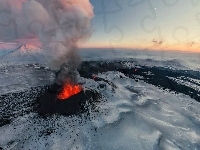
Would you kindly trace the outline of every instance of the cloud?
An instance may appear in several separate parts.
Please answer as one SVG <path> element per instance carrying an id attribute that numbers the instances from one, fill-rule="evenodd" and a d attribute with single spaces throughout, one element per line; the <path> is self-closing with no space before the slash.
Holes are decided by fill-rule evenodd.
<path id="1" fill-rule="evenodd" d="M 153 39 L 152 42 L 153 42 L 155 46 L 162 45 L 163 44 L 163 40 L 159 40 L 161 41 Z"/>
<path id="2" fill-rule="evenodd" d="M 25 42 L 33 44 L 36 40 L 35 46 L 36 45 L 41 42 L 41 46 L 46 50 L 46 54 L 50 61 L 55 60 L 59 60 L 59 56 L 60 57 L 67 54 L 71 49 L 75 50 L 76 45 L 78 41 L 86 39 L 90 37 L 91 33 L 91 28 L 90 24 L 93 16 L 93 7 L 89 1 L 90 0 L 18 0 L 16 1 L 8 0 L 9 7 L 6 6 L 4 1 L 0 1 L 0 6 L 4 6 L 3 10 L 10 10 L 8 11 L 2 11 L 0 15 L 0 41 L 16 41 L 24 43 Z M 63 61 L 58 64 L 61 65 Z"/>
<path id="3" fill-rule="evenodd" d="M 188 47 L 193 47 L 191 46 L 195 45 L 195 42 L 190 42 L 189 44 L 188 42 Z"/>

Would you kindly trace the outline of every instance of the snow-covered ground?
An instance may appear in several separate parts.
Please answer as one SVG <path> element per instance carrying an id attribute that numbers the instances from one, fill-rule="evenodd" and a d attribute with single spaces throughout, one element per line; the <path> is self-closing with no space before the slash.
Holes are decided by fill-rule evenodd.
<path id="1" fill-rule="evenodd" d="M 122 73 L 117 71 L 109 71 L 100 73 L 96 76 L 110 82 L 99 81 L 95 81 L 91 79 L 82 78 L 86 83 L 82 86 L 86 89 L 92 89 L 97 91 L 103 95 L 102 102 L 96 104 L 99 111 L 93 111 L 88 101 L 87 106 L 90 111 L 88 117 L 82 116 L 63 116 L 55 115 L 44 118 L 35 113 L 31 113 L 26 115 L 17 117 L 9 124 L 0 127 L 0 148 L 17 150 L 22 149 L 27 149 L 36 150 L 34 149 L 47 150 L 74 149 L 85 150 L 92 149 L 97 150 L 101 149 L 110 150 L 153 150 L 157 149 L 166 150 L 178 149 L 183 150 L 196 150 L 200 149 L 200 103 L 186 95 L 168 91 L 147 83 L 141 80 L 137 81 L 126 76 Z M 162 56 L 157 52 L 151 54 L 147 53 L 142 56 L 142 52 L 134 51 L 81 51 L 81 54 L 85 60 L 122 59 L 132 59 L 136 60 L 137 64 L 153 66 L 171 67 L 175 69 L 182 69 L 199 70 L 198 63 L 198 55 L 189 54 L 192 56 L 190 57 L 184 53 L 176 56 L 169 53 L 169 57 L 165 52 Z M 16 65 L 17 60 L 13 69 L 12 60 L 7 67 L 5 60 L 1 60 L 0 84 L 1 94 L 11 92 L 20 91 L 33 86 L 37 86 L 51 83 L 54 79 L 53 72 L 47 68 L 43 68 L 36 65 Z M 179 80 L 170 78 L 181 83 L 181 77 Z M 15 57 L 14 52 L 11 57 Z"/>
<path id="2" fill-rule="evenodd" d="M 5 63 L 3 67 L 0 67 L 0 95 L 7 94 L 7 93 L 23 91 L 32 87 L 40 86 L 44 85 L 48 85 L 53 83 L 55 78 L 55 73 L 49 69 L 44 67 L 42 67 L 36 64 L 28 65 L 13 65 L 5 66 Z"/>
<path id="3" fill-rule="evenodd" d="M 125 59 L 127 60 L 132 59 L 139 63 L 141 65 L 153 66 L 170 67 L 177 69 L 187 69 L 196 70 L 200 71 L 200 64 L 199 66 L 200 60 L 200 53 L 195 53 L 176 51 L 161 51 L 141 50 L 135 50 L 111 49 L 89 49 L 90 50 L 86 49 L 80 51 L 81 54 L 85 61 L 86 60 L 95 60 L 93 61 L 100 60 L 120 60 Z"/>
<path id="4" fill-rule="evenodd" d="M 185 69 L 196 70 L 200 71 L 200 53 L 185 52 L 177 51 L 162 51 L 140 50 L 135 50 L 115 49 L 81 49 L 79 52 L 82 57 L 83 60 L 91 61 L 102 60 L 112 60 L 133 59 L 140 64 L 143 65 L 153 66 L 170 67 L 177 69 Z M 22 45 L 24 46 L 15 45 L 15 49 L 12 43 L 11 45 L 10 43 L 9 48 L 5 49 L 6 48 L 0 48 L 0 66 L 5 65 L 12 64 L 16 64 L 39 63 L 48 63 L 50 59 L 46 55 L 48 51 L 49 50 L 43 50 L 37 47 L 35 47 L 31 45 Z"/>
<path id="5" fill-rule="evenodd" d="M 135 80 L 128 78 L 121 73 L 117 72 L 107 72 L 102 74 L 98 74 L 98 77 L 105 79 L 111 82 L 115 85 L 114 87 L 102 81 L 97 82 L 91 79 L 84 79 L 86 82 L 83 88 L 91 88 L 103 94 L 105 100 L 97 104 L 99 111 L 93 111 L 91 107 L 89 117 L 73 116 L 69 117 L 53 115 L 53 117 L 45 118 L 40 118 L 37 114 L 33 113 L 14 119 L 11 123 L 0 128 L 0 147 L 7 149 L 39 149 L 43 150 L 56 149 L 78 149 L 82 150 L 95 149 L 102 149 L 111 150 L 116 149 L 125 150 L 130 149 L 143 150 L 166 149 L 196 150 L 200 149 L 200 104 L 188 96 L 181 94 L 176 94 L 164 91 L 154 86 L 141 81 L 137 82 Z M 105 84 L 104 88 L 98 88 L 99 84 Z M 86 107 L 90 107 L 89 103 Z"/>

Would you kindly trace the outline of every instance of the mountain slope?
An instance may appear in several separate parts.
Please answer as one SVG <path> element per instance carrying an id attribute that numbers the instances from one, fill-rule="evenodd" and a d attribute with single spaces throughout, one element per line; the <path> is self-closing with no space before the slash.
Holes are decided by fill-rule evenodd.
<path id="1" fill-rule="evenodd" d="M 18 62 L 41 62 L 45 59 L 45 55 L 44 54 L 43 49 L 41 49 L 35 46 L 28 44 L 24 45 L 23 45 L 19 47 L 18 48 L 11 51 L 10 51 L 4 55 L 0 57 L 1 61 L 6 62 L 13 62 L 11 61 Z"/>

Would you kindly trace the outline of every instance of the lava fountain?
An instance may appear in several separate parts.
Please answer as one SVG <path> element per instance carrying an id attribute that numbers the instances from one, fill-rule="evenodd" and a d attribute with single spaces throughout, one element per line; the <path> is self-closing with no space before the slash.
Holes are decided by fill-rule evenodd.
<path id="1" fill-rule="evenodd" d="M 91 20 L 94 16 L 93 7 L 89 0 L 20 0 L 18 1 L 13 1 L 13 6 L 20 5 L 20 7 L 15 8 L 15 13 L 13 15 L 17 24 L 18 29 L 18 33 L 15 40 L 23 39 L 27 39 L 27 37 L 32 37 L 29 42 L 33 45 L 32 41 L 39 41 L 43 50 L 44 57 L 42 62 L 46 65 L 53 70 L 57 70 L 55 81 L 53 85 L 39 98 L 40 106 L 40 113 L 59 113 L 72 114 L 76 112 L 80 106 L 80 101 L 89 98 L 79 82 L 80 76 L 77 70 L 79 66 L 81 61 L 80 57 L 78 53 L 78 43 L 86 40 L 91 37 L 92 31 L 91 24 Z M 11 39 L 10 34 L 10 27 L 8 30 L 2 29 L 6 32 L 7 37 L 2 37 L 0 34 L 0 40 Z M 90 96 L 93 92 L 88 92 Z"/>
<path id="2" fill-rule="evenodd" d="M 57 96 L 58 99 L 61 100 L 65 100 L 71 97 L 72 96 L 77 94 L 81 92 L 82 90 L 82 86 L 77 84 L 78 85 L 74 85 L 69 83 L 67 84 L 65 84 L 62 89 L 61 91 Z"/>

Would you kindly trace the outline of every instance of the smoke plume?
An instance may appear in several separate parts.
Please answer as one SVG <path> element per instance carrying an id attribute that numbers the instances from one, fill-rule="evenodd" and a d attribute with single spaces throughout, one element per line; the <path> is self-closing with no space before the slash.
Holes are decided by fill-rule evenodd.
<path id="1" fill-rule="evenodd" d="M 59 56 L 63 56 L 73 48 L 74 51 L 78 41 L 90 37 L 91 30 L 90 23 L 93 16 L 93 8 L 89 1 L 90 0 L 19 0 L 15 1 L 10 0 L 6 1 L 0 1 L 0 11 L 3 13 L 0 13 L 0 41 L 14 41 L 20 39 L 26 39 L 34 37 L 38 39 L 42 46 L 46 50 L 46 54 L 52 59 L 58 59 Z"/>
<path id="2" fill-rule="evenodd" d="M 52 68 L 57 69 L 62 65 L 64 69 L 63 64 L 70 63 L 70 68 L 75 68 L 78 66 L 80 58 L 78 58 L 77 53 L 77 44 L 80 40 L 84 40 L 90 37 L 91 33 L 91 28 L 90 24 L 93 16 L 93 7 L 89 1 L 90 0 L 18 0 L 16 1 L 10 0 L 6 1 L 0 1 L 0 4 L 3 8 L 0 7 L 0 24 L 0 41 L 23 41 L 23 39 L 31 41 L 34 39 L 34 41 L 39 41 L 39 42 L 44 50 L 46 58 L 48 63 Z"/>

